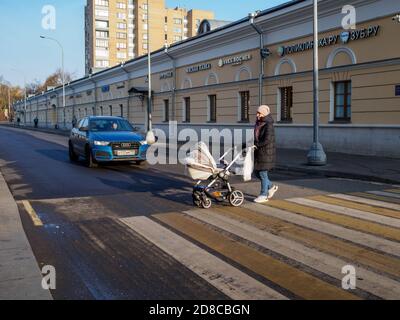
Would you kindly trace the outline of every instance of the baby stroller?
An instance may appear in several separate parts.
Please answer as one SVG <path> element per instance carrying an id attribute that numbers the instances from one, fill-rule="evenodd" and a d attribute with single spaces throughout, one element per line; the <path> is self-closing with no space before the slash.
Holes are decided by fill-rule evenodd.
<path id="1" fill-rule="evenodd" d="M 198 180 L 197 184 L 193 187 L 193 201 L 194 205 L 200 208 L 209 209 L 212 205 L 212 199 L 221 202 L 228 200 L 233 207 L 240 207 L 244 202 L 244 195 L 242 191 L 234 189 L 230 184 L 229 180 L 232 175 L 243 175 L 245 181 L 250 180 L 253 169 L 253 164 L 251 152 L 252 148 L 248 148 L 246 152 L 243 150 L 235 155 L 237 148 L 230 148 L 219 160 L 220 164 L 218 165 L 212 156 L 206 144 L 202 142 L 198 142 L 191 153 L 185 160 L 188 175 L 194 180 Z M 234 154 L 233 160 L 229 163 L 224 159 L 233 151 Z M 246 153 L 245 157 L 241 154 Z"/>

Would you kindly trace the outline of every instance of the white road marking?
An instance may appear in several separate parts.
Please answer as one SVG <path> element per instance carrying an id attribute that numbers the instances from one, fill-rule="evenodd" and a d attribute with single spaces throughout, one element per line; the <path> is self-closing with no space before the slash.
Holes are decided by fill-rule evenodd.
<path id="1" fill-rule="evenodd" d="M 373 195 L 383 196 L 387 197 L 396 198 L 400 199 L 400 194 L 393 193 L 381 191 L 369 191 L 366 193 L 375 194 Z"/>
<path id="2" fill-rule="evenodd" d="M 341 272 L 342 267 L 349 264 L 349 262 L 320 251 L 305 246 L 295 241 L 287 239 L 259 229 L 236 220 L 211 211 L 197 210 L 191 210 L 184 213 L 199 220 L 217 227 L 228 232 L 259 245 L 265 248 L 278 253 L 293 260 L 300 262 L 308 266 L 331 276 L 342 281 L 343 275 Z M 388 278 L 367 270 L 362 267 L 357 267 L 357 276 L 364 280 L 358 282 L 357 287 L 368 292 L 385 299 L 398 299 L 400 296 L 400 283 Z"/>
<path id="3" fill-rule="evenodd" d="M 183 238 L 146 217 L 134 217 L 132 218 L 121 219 L 122 222 L 184 265 L 185 266 L 232 299 L 244 300 L 287 299 L 283 295 L 270 288 L 239 270 Z"/>
<path id="4" fill-rule="evenodd" d="M 350 201 L 376 206 L 400 211 L 400 205 L 372 199 L 364 198 L 361 197 L 344 194 L 330 194 L 329 197 L 332 197 Z"/>
<path id="5" fill-rule="evenodd" d="M 394 227 L 400 228 L 400 219 L 397 219 L 379 215 L 350 208 L 348 208 L 336 205 L 328 204 L 321 202 L 309 199 L 297 198 L 287 199 L 287 201 L 302 205 L 324 210 L 345 215 L 349 216 L 382 224 L 389 226 Z"/>
<path id="6" fill-rule="evenodd" d="M 372 235 L 366 234 L 362 232 L 345 228 L 337 225 L 314 219 L 297 214 L 291 213 L 287 211 L 257 204 L 247 204 L 244 206 L 250 210 L 255 211 L 264 215 L 273 217 L 317 231 L 350 241 L 358 244 L 400 257 L 400 247 L 399 243 L 388 240 Z"/>

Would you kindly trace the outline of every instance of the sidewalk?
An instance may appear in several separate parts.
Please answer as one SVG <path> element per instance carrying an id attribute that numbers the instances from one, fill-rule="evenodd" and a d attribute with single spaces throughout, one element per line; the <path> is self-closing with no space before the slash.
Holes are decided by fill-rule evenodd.
<path id="1" fill-rule="evenodd" d="M 328 164 L 322 167 L 314 167 L 306 165 L 307 157 L 307 150 L 287 149 L 277 149 L 277 171 L 285 171 L 300 172 L 314 175 L 352 179 L 364 180 L 383 183 L 396 184 L 400 184 L 400 159 L 380 158 L 382 157 L 352 155 L 332 152 L 327 152 Z M 32 130 L 68 136 L 69 132 L 61 130 L 47 129 L 35 129 L 31 127 L 26 127 L 25 130 Z"/>
<path id="2" fill-rule="evenodd" d="M 13 197 L 1 173 L 0 174 L 0 300 L 51 300 L 52 296 L 48 290 L 44 290 L 41 285 L 42 277 L 41 273 L 23 228 L 18 209 Z"/>

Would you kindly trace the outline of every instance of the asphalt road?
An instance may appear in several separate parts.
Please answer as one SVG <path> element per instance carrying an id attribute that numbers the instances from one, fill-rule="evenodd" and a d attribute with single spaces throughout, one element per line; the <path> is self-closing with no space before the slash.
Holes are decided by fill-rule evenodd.
<path id="1" fill-rule="evenodd" d="M 226 299 L 233 297 L 217 288 L 172 255 L 167 253 L 147 237 L 127 227 L 123 219 L 145 217 L 154 222 L 158 214 L 179 213 L 193 209 L 191 201 L 191 187 L 193 182 L 186 177 L 182 166 L 176 165 L 139 166 L 123 164 L 106 165 L 95 169 L 88 169 L 81 163 L 69 163 L 67 148 L 67 138 L 49 134 L 0 127 L 0 168 L 19 206 L 24 227 L 39 265 L 53 265 L 57 271 L 57 289 L 51 292 L 55 299 Z M 275 198 L 283 199 L 333 193 L 356 192 L 387 189 L 388 186 L 365 182 L 315 177 L 297 173 L 273 173 L 270 178 L 281 187 Z M 257 279 L 260 283 L 269 285 L 278 292 L 290 298 L 299 298 L 298 294 L 291 292 L 277 283 L 271 283 L 266 279 L 252 273 L 248 268 L 225 257 L 197 241 L 192 241 L 207 252 L 211 252 L 240 271 Z M 28 200 L 43 223 L 43 227 L 36 227 L 20 201 Z M 238 185 L 248 196 L 248 201 L 258 190 L 258 184 L 243 184 L 238 181 Z M 178 235 L 188 240 L 188 235 L 181 231 Z M 171 230 L 171 225 L 160 222 L 167 230 Z M 358 296 L 372 297 L 362 292 Z"/>

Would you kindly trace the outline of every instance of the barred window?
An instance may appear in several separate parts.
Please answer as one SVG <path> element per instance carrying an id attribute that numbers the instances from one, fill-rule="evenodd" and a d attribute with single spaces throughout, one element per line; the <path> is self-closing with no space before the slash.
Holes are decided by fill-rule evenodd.
<path id="1" fill-rule="evenodd" d="M 164 100 L 164 117 L 163 121 L 165 122 L 169 122 L 169 100 Z"/>
<path id="2" fill-rule="evenodd" d="M 351 96 L 352 90 L 351 85 L 351 81 L 342 81 L 340 82 L 335 82 L 334 87 L 335 85 L 335 100 L 334 107 L 335 105 L 334 115 L 334 119 L 340 121 L 351 121 Z"/>
<path id="3" fill-rule="evenodd" d="M 184 97 L 184 122 L 190 123 L 190 115 L 191 101 L 190 97 L 186 97 L 185 99 Z"/>
<path id="4" fill-rule="evenodd" d="M 240 92 L 240 113 L 241 111 L 240 120 L 242 122 L 249 122 L 250 116 L 249 118 L 250 100 L 250 92 L 248 91 L 242 91 L 244 92 Z"/>
<path id="5" fill-rule="evenodd" d="M 281 102 L 280 108 L 281 114 L 281 119 L 279 119 L 283 122 L 292 122 L 292 116 L 293 96 L 293 87 L 282 87 L 284 88 L 280 88 Z"/>
<path id="6" fill-rule="evenodd" d="M 217 96 L 215 95 L 209 95 L 208 100 L 209 98 L 209 122 L 216 122 L 217 120 Z"/>

